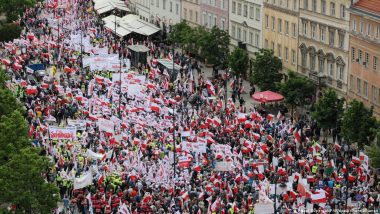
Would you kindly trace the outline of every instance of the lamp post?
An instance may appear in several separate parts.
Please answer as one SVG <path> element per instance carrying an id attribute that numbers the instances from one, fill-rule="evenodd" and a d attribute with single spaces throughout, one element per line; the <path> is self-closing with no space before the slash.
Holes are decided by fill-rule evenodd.
<path id="1" fill-rule="evenodd" d="M 175 180 L 176 174 L 176 144 L 175 131 L 176 127 L 175 124 L 175 120 L 176 106 L 177 105 L 173 104 L 173 175 Z M 174 61 L 174 41 L 172 45 L 172 50 L 173 54 L 172 59 L 173 66 L 172 73 L 174 75 L 175 68 Z M 174 90 L 174 97 L 175 95 L 175 88 Z M 177 83 L 178 85 L 178 82 Z"/>
<path id="2" fill-rule="evenodd" d="M 230 68 L 229 68 L 225 70 L 226 79 L 225 80 L 225 98 L 224 96 L 225 100 L 224 98 L 225 109 L 227 109 L 227 101 L 228 85 L 228 77 L 230 72 Z"/>
<path id="3" fill-rule="evenodd" d="M 274 213 L 276 214 L 277 212 L 277 185 L 278 179 L 277 175 L 274 176 L 275 182 L 275 189 L 274 204 Z M 277 171 L 277 166 L 276 169 Z"/>
<path id="4" fill-rule="evenodd" d="M 119 96 L 119 100 L 118 113 L 119 119 L 122 119 L 121 108 L 121 98 L 122 92 L 121 88 L 122 82 L 122 77 L 121 72 L 122 72 L 121 67 L 122 65 L 121 60 L 121 56 L 119 53 L 119 91 L 120 89 Z M 115 44 L 114 53 L 116 53 L 117 43 L 117 23 L 116 16 L 117 10 L 114 11 L 114 15 L 115 21 L 114 19 L 115 24 L 114 29 L 114 38 Z"/>

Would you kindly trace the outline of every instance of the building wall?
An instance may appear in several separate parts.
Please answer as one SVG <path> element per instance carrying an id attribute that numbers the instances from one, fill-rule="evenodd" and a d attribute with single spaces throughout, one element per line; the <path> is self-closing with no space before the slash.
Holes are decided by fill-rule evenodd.
<path id="1" fill-rule="evenodd" d="M 135 3 L 136 14 L 143 20 L 149 22 L 151 21 L 150 16 L 150 0 L 136 0 Z"/>
<path id="2" fill-rule="evenodd" d="M 297 69 L 298 38 L 298 0 L 275 1 L 269 0 L 264 0 L 263 27 L 263 48 L 268 49 L 273 49 L 275 56 L 276 56 L 282 59 L 283 67 L 283 72 L 285 73 L 289 70 L 296 71 Z"/>
<path id="3" fill-rule="evenodd" d="M 189 25 L 194 27 L 200 25 L 201 23 L 201 16 L 200 1 L 202 0 L 182 0 L 182 14 L 181 19 L 186 21 Z"/>
<path id="4" fill-rule="evenodd" d="M 167 30 L 169 30 L 169 26 L 173 25 L 180 22 L 181 21 L 180 17 L 181 13 L 181 1 L 179 0 L 150 0 L 150 21 L 154 23 L 154 24 L 158 24 L 162 29 L 165 24 Z"/>
<path id="5" fill-rule="evenodd" d="M 254 53 L 258 51 L 262 46 L 262 22 L 263 4 L 262 0 L 230 0 L 229 7 L 229 33 L 231 37 L 231 46 L 237 47 L 240 41 L 245 44 L 250 57 L 254 57 Z"/>
<path id="6" fill-rule="evenodd" d="M 349 64 L 350 69 L 349 84 L 349 99 L 356 99 L 364 103 L 369 109 L 372 105 L 374 108 L 374 115 L 378 118 L 380 118 L 380 47 L 380 14 L 378 19 L 374 19 L 363 15 L 351 13 L 350 16 L 350 49 L 349 57 L 350 55 Z"/>
<path id="7" fill-rule="evenodd" d="M 349 37 L 348 33 L 349 27 L 349 15 L 347 11 L 351 2 L 350 0 L 300 0 L 299 39 L 298 72 L 307 76 L 318 83 L 319 76 L 323 76 L 327 86 L 336 90 L 339 96 L 345 97 L 347 93 L 348 79 L 348 41 Z"/>
<path id="8" fill-rule="evenodd" d="M 201 7 L 201 25 L 202 25 L 210 29 L 214 26 L 216 26 L 223 30 L 229 31 L 228 30 L 228 0 L 201 0 L 200 9 Z"/>

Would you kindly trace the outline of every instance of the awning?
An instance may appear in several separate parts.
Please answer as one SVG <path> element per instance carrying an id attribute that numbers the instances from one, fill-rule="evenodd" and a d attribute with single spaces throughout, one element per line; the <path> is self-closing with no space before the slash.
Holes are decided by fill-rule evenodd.
<path id="1" fill-rule="evenodd" d="M 180 70 L 181 68 L 181 66 L 175 63 L 172 62 L 174 61 L 167 59 L 159 59 L 156 61 L 168 69 L 173 70 L 173 63 L 174 65 L 175 70 Z"/>
<path id="2" fill-rule="evenodd" d="M 282 95 L 271 91 L 265 91 L 261 92 L 258 92 L 252 95 L 252 98 L 257 101 L 263 103 L 270 102 L 274 102 L 281 101 L 285 98 Z"/>
<path id="3" fill-rule="evenodd" d="M 148 52 L 149 50 L 150 49 L 143 45 L 131 45 L 127 47 L 129 48 L 127 49 L 129 49 L 135 52 Z"/>
<path id="4" fill-rule="evenodd" d="M 94 0 L 94 8 L 97 12 L 98 14 L 102 14 L 113 10 L 116 9 L 128 12 L 130 12 L 129 8 L 126 5 L 124 1 L 118 0 Z"/>

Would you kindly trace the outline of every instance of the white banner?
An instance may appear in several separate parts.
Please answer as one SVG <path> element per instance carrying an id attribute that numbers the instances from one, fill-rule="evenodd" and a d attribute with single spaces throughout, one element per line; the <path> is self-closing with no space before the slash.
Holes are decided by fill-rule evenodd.
<path id="1" fill-rule="evenodd" d="M 100 118 L 100 120 L 99 118 L 97 124 L 98 126 L 100 131 L 104 131 L 110 133 L 114 133 L 114 122 L 110 120 Z"/>
<path id="2" fill-rule="evenodd" d="M 75 139 L 76 137 L 76 127 L 63 127 L 65 128 L 53 126 L 49 126 L 49 133 L 50 139 Z"/>
<path id="3" fill-rule="evenodd" d="M 205 143 L 199 142 L 195 142 L 197 143 L 193 143 L 192 146 L 193 151 L 197 153 L 206 153 L 207 144 Z"/>
<path id="4" fill-rule="evenodd" d="M 220 162 L 216 162 L 215 165 L 215 169 L 213 170 L 218 171 L 231 171 L 232 169 L 232 162 L 227 162 L 224 161 Z"/>
<path id="5" fill-rule="evenodd" d="M 90 185 L 92 185 L 92 183 L 93 177 L 91 172 L 88 172 L 88 173 L 84 175 L 79 178 L 75 178 L 74 181 L 74 190 L 76 189 L 80 189 Z"/>
<path id="6" fill-rule="evenodd" d="M 86 128 L 86 121 L 84 120 L 77 120 L 67 119 L 67 122 L 68 126 L 72 126 L 77 128 L 77 130 L 85 130 Z"/>
<path id="7" fill-rule="evenodd" d="M 254 207 L 254 209 L 255 213 L 266 214 L 273 214 L 274 212 L 274 207 L 272 203 L 266 203 L 268 204 L 260 203 L 256 203 Z"/>
<path id="8" fill-rule="evenodd" d="M 96 153 L 89 149 L 87 151 L 87 157 L 91 157 L 93 159 L 102 159 L 104 156 L 104 154 Z"/>

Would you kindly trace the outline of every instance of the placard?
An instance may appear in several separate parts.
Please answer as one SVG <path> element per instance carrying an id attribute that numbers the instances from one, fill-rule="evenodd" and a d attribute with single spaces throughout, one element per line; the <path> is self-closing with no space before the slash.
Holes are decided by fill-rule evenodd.
<path id="1" fill-rule="evenodd" d="M 215 169 L 213 170 L 218 171 L 231 171 L 232 169 L 232 162 L 227 162 L 224 161 L 220 162 L 216 162 L 215 165 Z"/>
<path id="2" fill-rule="evenodd" d="M 50 139 L 60 140 L 66 139 L 70 139 L 72 140 L 76 138 L 76 127 L 63 127 L 49 126 L 49 135 Z"/>

